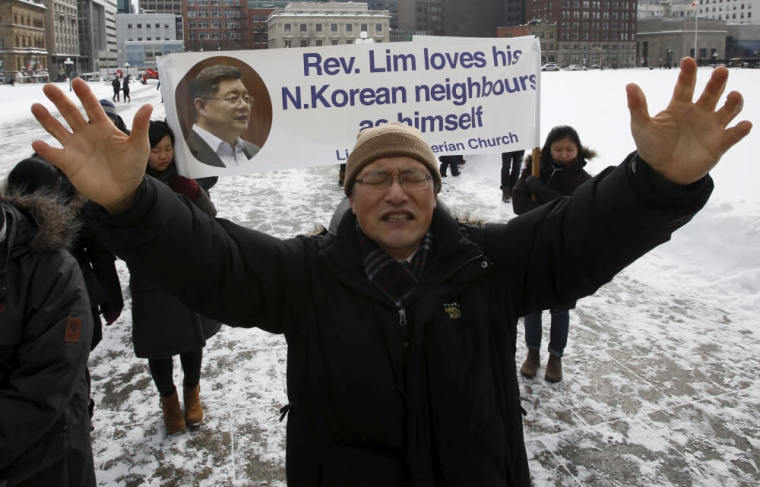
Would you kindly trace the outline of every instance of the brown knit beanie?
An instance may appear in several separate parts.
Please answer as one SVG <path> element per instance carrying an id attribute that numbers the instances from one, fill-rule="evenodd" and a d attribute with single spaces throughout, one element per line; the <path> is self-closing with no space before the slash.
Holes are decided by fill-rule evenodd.
<path id="1" fill-rule="evenodd" d="M 433 177 L 435 192 L 439 192 L 441 185 L 441 179 L 438 166 L 438 161 L 429 144 L 424 140 L 420 131 L 414 127 L 398 122 L 389 122 L 376 127 L 365 129 L 359 132 L 355 145 L 347 160 L 344 189 L 346 196 L 351 195 L 355 179 L 364 166 L 378 159 L 388 157 L 406 156 L 417 160 L 425 165 Z"/>

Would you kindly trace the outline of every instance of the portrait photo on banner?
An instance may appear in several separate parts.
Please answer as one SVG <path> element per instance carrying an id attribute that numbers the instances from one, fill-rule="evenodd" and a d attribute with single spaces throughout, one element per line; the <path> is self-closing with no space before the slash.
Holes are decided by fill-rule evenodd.
<path id="1" fill-rule="evenodd" d="M 214 56 L 202 60 L 189 69 L 179 82 L 175 91 L 175 101 L 180 130 L 190 152 L 198 162 L 215 167 L 236 167 L 247 163 L 253 159 L 266 142 L 272 125 L 272 105 L 269 93 L 262 78 L 249 64 L 237 58 L 226 56 Z"/>

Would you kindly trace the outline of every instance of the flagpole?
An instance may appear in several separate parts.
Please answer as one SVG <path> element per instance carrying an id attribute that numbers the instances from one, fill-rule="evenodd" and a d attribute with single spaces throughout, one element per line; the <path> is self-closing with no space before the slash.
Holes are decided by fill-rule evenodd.
<path id="1" fill-rule="evenodd" d="M 691 4 L 696 7 L 695 8 L 695 22 L 694 43 L 694 57 L 697 61 L 697 63 L 699 58 L 698 55 L 697 47 L 698 27 L 698 11 L 696 5 L 696 0 Z"/>

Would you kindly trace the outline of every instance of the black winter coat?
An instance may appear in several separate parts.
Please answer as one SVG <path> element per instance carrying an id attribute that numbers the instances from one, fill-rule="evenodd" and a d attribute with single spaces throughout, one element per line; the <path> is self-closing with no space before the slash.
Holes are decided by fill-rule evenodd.
<path id="1" fill-rule="evenodd" d="M 77 226 L 67 209 L 37 195 L 12 198 L 0 197 L 0 212 L 4 212 L 8 226 L 6 237 L 0 244 L 0 485 L 14 486 L 23 481 L 26 485 L 95 486 L 95 479 L 89 435 L 90 421 L 88 409 L 89 389 L 86 377 L 86 368 L 92 333 L 92 317 L 85 283 L 76 260 L 66 249 L 73 240 Z"/>
<path id="2" fill-rule="evenodd" d="M 666 183 L 633 155 L 618 168 L 609 168 L 572 195 L 503 224 L 464 227 L 437 209 L 432 221 L 433 245 L 415 296 L 406 310 L 398 310 L 367 280 L 358 244 L 355 217 L 348 211 L 334 233 L 283 240 L 210 217 L 181 202 L 167 189 L 146 177 L 130 210 L 120 215 L 94 214 L 108 244 L 137 271 L 170 276 L 165 284 L 205 313 L 234 326 L 254 326 L 285 335 L 288 345 L 288 379 L 287 474 L 289 486 L 525 486 L 530 482 L 523 438 L 515 363 L 516 322 L 519 316 L 593 293 L 630 262 L 665 240 L 706 202 L 712 186 L 708 177 L 686 188 Z M 204 273 L 187 266 L 178 267 L 171 262 L 194 262 Z"/>
<path id="3" fill-rule="evenodd" d="M 514 212 L 519 215 L 540 205 L 571 194 L 579 186 L 592 177 L 583 169 L 587 161 L 583 159 L 577 160 L 569 164 L 542 164 L 540 171 L 540 178 L 531 177 L 531 167 L 532 159 L 530 155 L 526 160 L 526 165 L 512 191 L 512 200 Z M 534 200 L 531 195 L 535 196 Z"/>
<path id="4" fill-rule="evenodd" d="M 163 283 L 169 276 L 161 276 L 157 278 L 146 277 L 140 268 L 134 268 L 128 263 L 130 270 L 130 287 L 132 298 L 132 333 L 135 356 L 142 358 L 168 358 L 174 355 L 197 351 L 204 347 L 207 339 L 214 335 L 220 328 L 220 322 L 201 315 L 181 302 L 177 297 L 164 289 Z M 203 209 L 214 214 L 216 210 L 205 192 L 201 188 L 201 197 Z M 189 261 L 185 261 L 182 265 L 193 269 L 200 273 L 202 268 Z M 183 198 L 184 204 L 193 205 L 189 200 Z M 175 177 L 177 172 L 171 172 Z M 200 206 L 197 201 L 195 205 Z"/>
<path id="5" fill-rule="evenodd" d="M 120 281 L 115 266 L 115 258 L 111 252 L 102 245 L 97 237 L 85 223 L 81 228 L 79 237 L 71 249 L 71 253 L 76 259 L 78 263 L 87 287 L 93 319 L 93 336 L 91 346 L 92 350 L 102 340 L 102 327 L 101 314 L 107 319 L 115 320 L 120 314 L 123 308 L 123 299 Z"/>

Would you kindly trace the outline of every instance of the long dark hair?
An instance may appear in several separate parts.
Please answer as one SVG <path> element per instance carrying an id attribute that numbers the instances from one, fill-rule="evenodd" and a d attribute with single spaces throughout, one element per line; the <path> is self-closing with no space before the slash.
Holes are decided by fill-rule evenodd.
<path id="1" fill-rule="evenodd" d="M 580 141 L 577 131 L 573 127 L 566 125 L 559 125 L 551 129 L 541 150 L 540 167 L 551 167 L 553 160 L 551 154 L 551 145 L 557 141 L 566 138 L 570 138 L 572 142 L 576 145 L 578 152 L 577 161 L 590 159 L 596 156 L 596 152 L 583 146 Z"/>
<path id="2" fill-rule="evenodd" d="M 149 128 L 149 143 L 152 150 L 165 136 L 169 136 L 173 147 L 175 144 L 175 137 L 171 129 L 165 121 L 150 121 Z M 146 173 L 158 179 L 167 184 L 169 179 L 173 177 L 176 173 L 176 164 L 173 156 L 171 163 L 170 163 L 165 170 L 159 172 L 150 167 L 149 160 L 146 161 Z"/>

